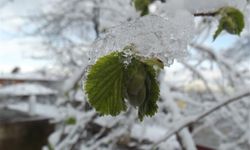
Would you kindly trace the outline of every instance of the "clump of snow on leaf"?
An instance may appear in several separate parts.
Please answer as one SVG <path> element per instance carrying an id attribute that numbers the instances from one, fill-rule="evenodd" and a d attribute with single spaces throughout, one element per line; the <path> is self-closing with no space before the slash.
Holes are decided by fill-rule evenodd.
<path id="1" fill-rule="evenodd" d="M 169 60 L 173 60 L 175 58 L 181 58 L 186 55 L 186 50 L 188 43 L 192 38 L 193 32 L 193 19 L 192 15 L 184 11 L 180 11 L 180 12 L 173 16 L 174 15 L 165 18 L 158 16 L 154 15 L 150 15 L 140 18 L 136 20 L 124 23 L 118 26 L 112 28 L 107 31 L 107 33 L 100 38 L 93 44 L 93 48 L 91 52 L 90 57 L 95 61 L 99 57 L 107 54 L 113 51 L 122 50 L 126 46 L 131 44 L 135 45 L 136 49 L 141 55 L 146 56 L 155 56 L 161 59 L 167 65 L 169 64 Z"/>

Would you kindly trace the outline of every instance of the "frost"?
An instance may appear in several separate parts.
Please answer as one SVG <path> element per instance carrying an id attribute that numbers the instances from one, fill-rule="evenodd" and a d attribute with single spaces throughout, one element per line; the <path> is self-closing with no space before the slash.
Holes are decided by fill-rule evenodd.
<path id="1" fill-rule="evenodd" d="M 244 13 L 245 17 L 246 30 L 249 34 L 250 30 L 250 4 L 248 4 L 246 8 Z"/>
<path id="2" fill-rule="evenodd" d="M 166 17 L 162 17 L 154 15 L 151 15 L 140 18 L 137 20 L 131 21 L 115 27 L 109 29 L 107 33 L 93 44 L 93 49 L 90 54 L 90 58 L 94 58 L 91 60 L 95 61 L 95 59 L 101 56 L 109 53 L 116 50 L 122 50 L 126 46 L 130 44 L 135 44 L 136 48 L 139 53 L 145 56 L 154 56 L 160 58 L 167 65 L 174 58 L 181 58 L 186 55 L 186 50 L 188 43 L 192 38 L 193 32 L 193 19 L 192 15 L 185 11 L 180 11 L 174 15 Z"/>
<path id="3" fill-rule="evenodd" d="M 247 1 L 245 0 L 169 0 L 167 3 L 161 6 L 159 6 L 163 8 L 164 12 L 167 10 L 168 11 L 172 11 L 172 12 L 180 9 L 184 9 L 187 10 L 192 13 L 201 12 L 206 12 L 215 11 L 222 7 L 229 6 L 235 7 L 239 9 L 243 10 L 246 5 Z"/>
<path id="4" fill-rule="evenodd" d="M 190 1 L 185 1 L 184 4 L 187 10 L 189 10 L 189 11 L 194 13 L 196 12 L 200 12 L 215 11 L 220 8 L 226 5 L 226 1 L 224 0 L 208 0 L 204 1 L 204 0 L 203 1 L 197 0 L 188 0 Z"/>
<path id="5" fill-rule="evenodd" d="M 206 12 L 215 11 L 222 7 L 227 6 L 231 6 L 236 7 L 240 9 L 242 9 L 246 3 L 246 0 L 204 0 L 189 0 L 184 2 L 184 7 L 188 10 L 193 13 L 198 12 Z"/>
<path id="6" fill-rule="evenodd" d="M 3 87 L 0 88 L 0 96 L 17 96 L 34 95 L 48 95 L 53 94 L 51 95 L 57 94 L 57 91 L 54 90 L 39 84 L 31 83 L 19 83 L 21 84 L 10 85 Z"/>

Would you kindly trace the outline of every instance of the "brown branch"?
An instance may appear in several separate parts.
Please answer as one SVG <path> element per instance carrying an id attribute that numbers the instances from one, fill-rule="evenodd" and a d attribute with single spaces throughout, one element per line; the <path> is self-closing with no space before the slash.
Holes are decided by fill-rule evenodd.
<path id="1" fill-rule="evenodd" d="M 204 17 L 208 16 L 213 17 L 217 15 L 219 13 L 217 12 L 209 12 L 203 13 L 204 12 L 200 13 L 194 13 L 193 15 L 196 17 Z"/>
<path id="2" fill-rule="evenodd" d="M 175 134 L 182 130 L 184 128 L 204 118 L 224 106 L 229 104 L 235 101 L 243 98 L 246 97 L 250 96 L 250 91 L 248 91 L 241 94 L 239 94 L 233 97 L 222 101 L 218 104 L 211 108 L 199 115 L 187 118 L 186 121 L 180 121 L 183 123 L 179 125 L 176 122 L 175 125 L 173 129 L 169 129 L 170 132 L 168 133 L 161 139 L 154 144 L 153 147 L 154 148 L 161 143 L 165 141 Z"/>

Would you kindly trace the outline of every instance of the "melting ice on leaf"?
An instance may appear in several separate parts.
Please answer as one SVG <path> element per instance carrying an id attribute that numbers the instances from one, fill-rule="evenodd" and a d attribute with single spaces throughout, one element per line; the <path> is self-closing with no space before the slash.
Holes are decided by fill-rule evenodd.
<path id="1" fill-rule="evenodd" d="M 158 82 L 156 78 L 159 70 L 159 68 L 163 68 L 163 63 L 159 60 L 155 58 L 145 58 L 138 55 L 133 52 L 131 57 L 129 63 L 123 63 L 127 56 L 124 51 L 118 52 L 113 52 L 98 59 L 96 63 L 89 70 L 85 84 L 85 90 L 88 96 L 89 101 L 92 106 L 101 114 L 117 115 L 122 111 L 126 110 L 125 98 L 133 107 L 138 108 L 138 115 L 140 120 L 143 120 L 143 116 L 151 116 L 155 114 L 158 108 L 156 103 L 159 97 L 159 87 Z M 126 47 L 126 51 L 129 49 Z"/>
<path id="2" fill-rule="evenodd" d="M 240 34 L 244 27 L 244 17 L 242 13 L 242 12 L 235 8 L 231 7 L 224 7 L 220 9 L 219 8 L 218 14 L 221 15 L 221 16 L 218 27 L 213 37 L 214 41 L 220 33 L 224 30 L 226 30 L 228 33 L 233 34 L 240 35 Z"/>

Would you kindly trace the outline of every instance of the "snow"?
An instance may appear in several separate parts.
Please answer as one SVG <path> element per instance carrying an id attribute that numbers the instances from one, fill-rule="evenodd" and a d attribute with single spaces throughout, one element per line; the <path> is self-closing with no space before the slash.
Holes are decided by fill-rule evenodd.
<path id="1" fill-rule="evenodd" d="M 213 131 L 213 128 L 209 128 L 209 126 L 206 126 L 205 128 L 201 130 L 197 133 L 192 136 L 194 136 L 194 140 L 195 140 L 197 144 L 212 148 L 216 149 L 221 141 L 220 142 L 220 138 L 216 135 L 215 134 Z M 204 136 L 205 135 L 207 136 Z"/>
<path id="2" fill-rule="evenodd" d="M 58 108 L 55 107 L 57 106 L 47 105 L 36 103 L 35 106 L 36 104 L 35 108 L 36 106 L 34 114 L 48 117 L 55 118 L 62 118 L 62 114 Z M 8 107 L 8 108 L 21 111 L 26 112 L 30 111 L 29 110 L 28 107 L 29 109 L 29 104 L 24 102 L 20 102 L 20 103 L 13 104 L 9 104 Z"/>
<path id="3" fill-rule="evenodd" d="M 160 96 L 165 102 L 167 106 L 168 104 L 169 110 L 173 116 L 173 120 L 176 121 L 180 120 L 181 116 L 181 112 L 177 105 L 174 101 L 174 99 L 171 95 L 169 88 L 166 84 L 164 79 L 165 77 L 165 71 L 162 71 L 159 78 L 160 80 Z M 184 147 L 188 149 L 186 150 L 196 150 L 196 147 L 194 141 L 190 132 L 188 128 L 186 127 L 179 131 L 179 136 L 182 142 Z M 178 125 L 177 123 L 176 126 Z"/>
<path id="4" fill-rule="evenodd" d="M 175 11 L 180 9 L 184 9 L 187 10 L 192 13 L 203 12 L 208 12 L 215 11 L 222 7 L 229 6 L 235 7 L 242 10 L 246 6 L 247 2 L 246 0 L 169 0 L 165 5 L 164 7 L 166 8 L 166 7 L 170 8 L 170 11 Z"/>
<path id="5" fill-rule="evenodd" d="M 193 32 L 193 19 L 192 15 L 185 11 L 180 11 L 173 16 L 164 16 L 164 18 L 156 15 L 150 15 L 128 22 L 123 23 L 120 25 L 112 28 L 108 30 L 108 32 L 95 42 L 93 45 L 92 51 L 90 51 L 90 57 L 94 61 L 99 57 L 107 54 L 113 51 L 122 50 L 126 46 L 131 44 L 135 45 L 136 49 L 141 55 L 148 56 L 155 56 L 161 58 L 166 65 L 171 64 L 174 58 L 180 58 L 185 56 L 188 43 L 188 41 L 192 39 Z M 183 22 L 179 22 L 181 17 Z"/>
<path id="6" fill-rule="evenodd" d="M 19 80 L 34 81 L 56 81 L 60 80 L 58 78 L 54 76 L 44 75 L 36 73 L 26 73 L 10 74 L 2 74 L 4 73 L 0 74 L 0 79 L 9 80 Z"/>
<path id="7" fill-rule="evenodd" d="M 134 124 L 131 130 L 131 136 L 138 139 L 147 139 L 153 142 L 155 142 L 159 140 L 164 136 L 167 131 L 165 130 L 167 129 L 157 125 L 150 125 L 138 124 Z M 176 140 L 175 136 L 173 136 L 166 142 L 164 144 L 165 147 L 168 147 L 168 150 L 172 150 L 180 148 L 179 147 L 179 145 L 177 141 Z"/>
<path id="8" fill-rule="evenodd" d="M 151 126 L 147 125 L 135 124 L 134 126 L 133 124 L 132 130 L 131 132 L 133 137 L 135 137 L 139 139 L 144 138 L 149 139 L 151 141 L 156 141 L 160 140 L 160 139 L 165 133 L 166 131 L 167 130 L 162 127 L 157 126 L 155 125 Z"/>
<path id="9" fill-rule="evenodd" d="M 244 10 L 245 14 L 245 22 L 246 20 L 245 25 L 246 26 L 245 29 L 245 31 L 247 35 L 250 31 L 250 5 L 249 3 L 246 7 L 245 12 Z M 244 33 L 244 30 L 243 31 Z"/>
<path id="10" fill-rule="evenodd" d="M 72 116 L 76 118 L 77 119 L 83 118 L 82 113 L 82 112 L 73 108 L 65 107 L 60 107 L 53 105 L 44 104 L 36 103 L 34 108 L 33 111 L 33 115 L 37 115 L 47 117 L 54 119 L 55 122 L 61 121 L 70 116 Z M 25 102 L 17 102 L 19 103 L 12 104 L 8 104 L 7 107 L 11 109 L 17 110 L 25 112 L 29 112 L 29 103 Z"/>
<path id="11" fill-rule="evenodd" d="M 28 111 L 30 115 L 34 115 L 36 110 L 36 96 L 32 95 L 31 97 L 30 95 L 29 102 L 29 107 L 28 105 L 29 109 Z"/>
<path id="12" fill-rule="evenodd" d="M 36 95 L 56 95 L 57 93 L 57 91 L 44 86 L 39 84 L 31 83 L 19 83 L 21 84 L 17 84 L 5 86 L 0 88 L 0 96 L 19 96 Z"/>
<path id="13" fill-rule="evenodd" d="M 83 68 L 81 68 L 75 71 L 73 75 L 66 80 L 64 82 L 62 86 L 60 87 L 63 92 L 67 92 L 75 86 L 82 77 L 87 70 L 86 70 L 87 68 L 85 67 Z"/>

